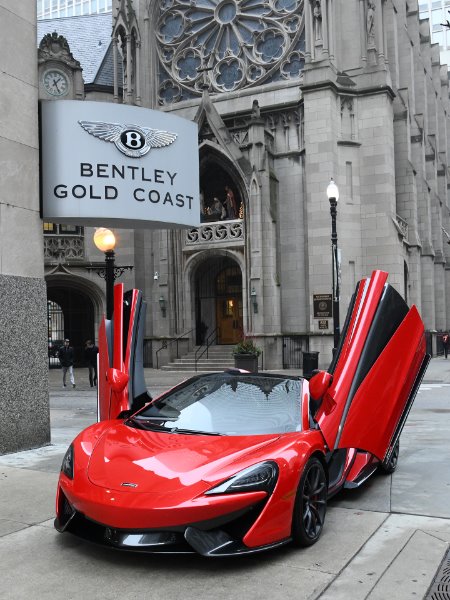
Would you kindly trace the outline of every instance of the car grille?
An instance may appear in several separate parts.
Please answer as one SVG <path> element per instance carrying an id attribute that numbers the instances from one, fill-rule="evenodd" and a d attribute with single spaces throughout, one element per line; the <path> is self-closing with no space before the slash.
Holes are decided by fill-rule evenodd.
<path id="1" fill-rule="evenodd" d="M 130 530 L 115 528 L 92 521 L 72 508 L 64 496 L 60 522 L 56 528 L 60 531 L 67 531 L 90 542 L 126 551 L 160 553 L 193 553 L 193 546 L 185 540 L 186 526 L 181 526 L 166 530 L 153 529 L 149 530 Z M 208 532 L 215 536 L 220 535 L 221 531 L 230 541 L 234 540 L 237 546 L 242 547 L 242 538 L 254 523 L 264 506 L 264 502 L 260 502 L 252 507 L 214 520 L 191 524 L 189 529 L 197 531 L 199 537 L 207 536 Z M 64 519 L 65 525 L 60 525 Z"/>

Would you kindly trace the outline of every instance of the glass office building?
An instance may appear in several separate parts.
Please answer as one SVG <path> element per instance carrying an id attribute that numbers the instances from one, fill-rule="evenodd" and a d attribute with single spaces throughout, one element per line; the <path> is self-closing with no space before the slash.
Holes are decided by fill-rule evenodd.
<path id="1" fill-rule="evenodd" d="M 441 51 L 441 64 L 447 64 L 450 68 L 450 30 L 443 25 L 448 19 L 450 22 L 450 0 L 431 0 L 423 1 L 419 1 L 419 13 L 421 19 L 429 18 L 432 43 L 439 43 Z"/>
<path id="2" fill-rule="evenodd" d="M 37 0 L 37 19 L 44 19 L 77 16 L 110 12 L 112 9 L 112 0 Z"/>

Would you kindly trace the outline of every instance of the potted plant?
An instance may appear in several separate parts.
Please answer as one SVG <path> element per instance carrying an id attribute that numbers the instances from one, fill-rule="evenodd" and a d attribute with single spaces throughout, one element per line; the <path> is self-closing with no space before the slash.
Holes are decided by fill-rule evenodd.
<path id="1" fill-rule="evenodd" d="M 251 338 L 245 337 L 234 347 L 233 351 L 236 368 L 243 369 L 252 372 L 258 372 L 258 358 L 261 353 L 261 349 L 255 345 L 254 341 Z"/>

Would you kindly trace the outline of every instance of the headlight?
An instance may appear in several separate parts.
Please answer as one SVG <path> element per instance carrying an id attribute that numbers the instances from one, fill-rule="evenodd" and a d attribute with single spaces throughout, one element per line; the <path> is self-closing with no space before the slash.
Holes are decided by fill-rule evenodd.
<path id="1" fill-rule="evenodd" d="M 63 472 L 68 478 L 73 479 L 74 454 L 73 444 L 71 444 L 66 452 L 62 462 L 61 468 L 61 472 Z"/>
<path id="2" fill-rule="evenodd" d="M 271 493 L 275 486 L 278 476 L 279 471 L 278 466 L 275 462 L 270 461 L 259 463 L 241 471 L 229 479 L 206 492 L 207 495 L 229 493 L 243 492 L 264 491 Z"/>

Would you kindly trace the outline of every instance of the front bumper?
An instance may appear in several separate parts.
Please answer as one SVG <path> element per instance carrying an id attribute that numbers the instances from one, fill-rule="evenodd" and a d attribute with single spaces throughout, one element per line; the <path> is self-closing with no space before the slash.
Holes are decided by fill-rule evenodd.
<path id="1" fill-rule="evenodd" d="M 72 506 L 60 488 L 59 493 L 59 514 L 54 523 L 56 529 L 60 532 L 67 531 L 87 541 L 118 550 L 148 553 L 195 553 L 211 557 L 222 557 L 256 553 L 282 545 L 290 541 L 290 538 L 259 547 L 248 547 L 241 540 L 259 516 L 265 505 L 265 500 L 248 507 L 211 520 L 161 529 L 128 529 L 112 527 L 92 520 L 88 518 Z"/>

